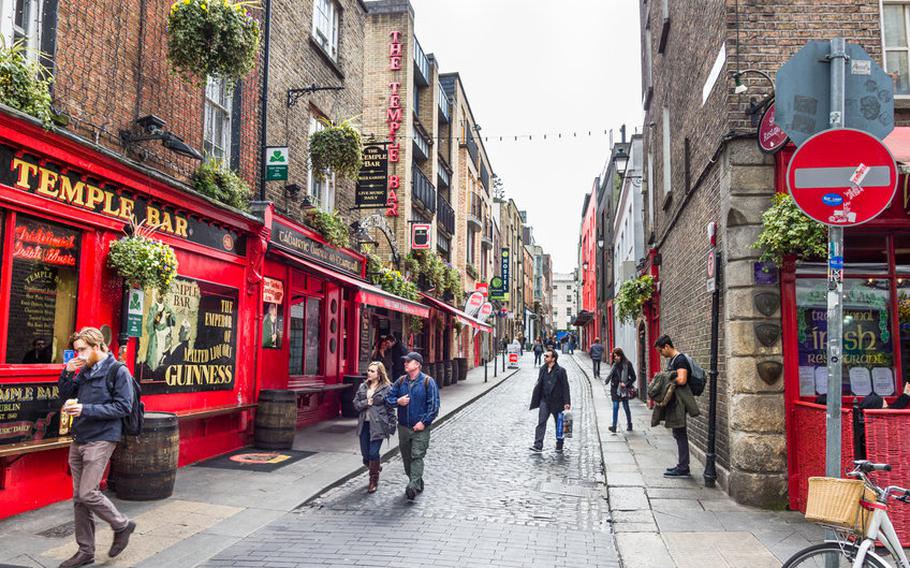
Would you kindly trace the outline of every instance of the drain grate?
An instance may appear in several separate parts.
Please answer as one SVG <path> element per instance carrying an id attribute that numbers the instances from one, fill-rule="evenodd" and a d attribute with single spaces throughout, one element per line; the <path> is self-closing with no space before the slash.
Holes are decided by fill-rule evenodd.
<path id="1" fill-rule="evenodd" d="M 74 521 L 70 521 L 38 533 L 39 536 L 50 538 L 62 538 L 71 536 L 75 533 Z"/>

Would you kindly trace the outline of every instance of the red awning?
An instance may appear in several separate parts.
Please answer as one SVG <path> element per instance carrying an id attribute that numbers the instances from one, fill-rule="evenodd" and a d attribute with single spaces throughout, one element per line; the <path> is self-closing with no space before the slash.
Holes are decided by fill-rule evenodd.
<path id="1" fill-rule="evenodd" d="M 480 321 L 470 316 L 466 313 L 431 296 L 421 293 L 424 302 L 436 308 L 453 314 L 455 318 L 463 324 L 468 325 L 479 331 L 489 332 L 493 331 L 493 327 Z"/>
<path id="2" fill-rule="evenodd" d="M 356 288 L 359 290 L 355 297 L 355 301 L 363 304 L 386 309 L 423 318 L 429 318 L 429 308 L 422 304 L 397 296 L 368 283 L 351 276 L 333 270 L 315 263 L 284 252 L 276 249 L 275 252 L 284 258 L 289 259 L 316 273 L 321 274 Z"/>
<path id="3" fill-rule="evenodd" d="M 903 164 L 910 164 L 910 127 L 895 127 L 889 135 L 884 139 L 884 143 L 892 154 L 896 162 Z"/>

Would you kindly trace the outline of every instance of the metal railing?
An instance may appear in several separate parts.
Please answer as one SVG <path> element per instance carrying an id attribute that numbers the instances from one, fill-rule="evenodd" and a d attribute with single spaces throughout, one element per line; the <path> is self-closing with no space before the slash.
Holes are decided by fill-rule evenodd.
<path id="1" fill-rule="evenodd" d="M 415 200 L 419 202 L 428 212 L 435 213 L 437 204 L 437 193 L 434 186 L 418 167 L 414 166 L 412 169 L 412 194 Z"/>
<path id="2" fill-rule="evenodd" d="M 467 218 L 469 228 L 474 231 L 478 231 L 482 230 L 484 225 L 483 204 L 482 200 L 476 195 L 472 193 L 470 201 L 470 207 Z"/>
<path id="3" fill-rule="evenodd" d="M 439 114 L 439 118 L 441 122 L 449 123 L 450 106 L 448 98 L 441 84 L 437 81 L 437 90 Z"/>
<path id="4" fill-rule="evenodd" d="M 455 213 L 453 208 L 443 195 L 437 193 L 437 202 L 438 206 L 437 213 L 437 218 L 438 226 L 448 233 L 450 235 L 454 235 L 455 229 Z"/>
<path id="5" fill-rule="evenodd" d="M 476 164 L 477 161 L 478 151 L 477 145 L 474 139 L 474 137 L 469 126 L 466 126 L 465 131 L 465 135 L 464 144 L 467 148 L 469 154 L 473 162 Z"/>
<path id="6" fill-rule="evenodd" d="M 430 70 L 430 64 L 429 60 L 425 54 L 416 37 L 414 37 L 414 54 L 415 80 L 422 86 L 429 86 Z"/>
<path id="7" fill-rule="evenodd" d="M 450 187 L 451 180 L 449 175 L 447 171 L 440 165 L 438 169 L 438 185 L 441 187 Z"/>
<path id="8" fill-rule="evenodd" d="M 489 179 L 489 174 L 486 167 L 485 163 L 481 162 L 480 169 L 480 175 L 481 181 L 485 190 L 488 195 L 490 190 Z"/>
<path id="9" fill-rule="evenodd" d="M 413 139 L 415 151 L 415 157 L 423 161 L 427 160 L 430 155 L 429 140 L 419 128 L 415 128 L 414 131 Z"/>
<path id="10" fill-rule="evenodd" d="M 493 225 L 492 221 L 488 220 L 485 223 L 482 235 L 481 243 L 483 247 L 488 249 L 493 247 L 494 240 L 493 237 Z"/>

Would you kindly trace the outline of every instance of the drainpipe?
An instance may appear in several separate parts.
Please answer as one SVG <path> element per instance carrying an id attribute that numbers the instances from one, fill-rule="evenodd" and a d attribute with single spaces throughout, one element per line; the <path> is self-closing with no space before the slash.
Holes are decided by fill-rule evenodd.
<path id="1" fill-rule="evenodd" d="M 711 322 L 711 333 L 709 387 L 709 407 L 707 445 L 704 474 L 705 487 L 711 488 L 715 486 L 717 477 L 716 466 L 716 433 L 718 357 L 719 329 L 719 296 L 721 285 L 721 252 L 715 252 L 715 286 L 712 295 Z"/>
<path id="2" fill-rule="evenodd" d="M 264 0 L 264 16 L 265 22 L 264 29 L 263 72 L 260 119 L 261 123 L 260 132 L 260 143 L 257 151 L 260 162 L 259 181 L 259 201 L 266 201 L 265 161 L 264 156 L 265 149 L 267 142 L 267 127 L 268 105 L 270 54 L 271 0 Z"/>

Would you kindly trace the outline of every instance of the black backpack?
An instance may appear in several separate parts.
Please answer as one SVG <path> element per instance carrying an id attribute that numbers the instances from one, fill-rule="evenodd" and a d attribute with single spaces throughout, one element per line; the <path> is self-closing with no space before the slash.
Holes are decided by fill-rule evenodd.
<path id="1" fill-rule="evenodd" d="M 129 414 L 122 419 L 123 433 L 127 435 L 138 436 L 142 433 L 144 420 L 144 404 L 141 400 L 141 386 L 130 373 L 130 380 L 133 391 L 133 400 L 131 409 Z M 126 366 L 120 362 L 115 362 L 111 367 L 106 378 L 107 385 L 110 392 L 113 396 L 115 392 L 115 384 L 116 376 L 120 368 Z"/>
<path id="2" fill-rule="evenodd" d="M 687 383 L 693 395 L 700 396 L 704 391 L 707 380 L 707 375 L 703 368 L 698 365 L 692 357 L 686 354 L 682 354 L 686 359 L 691 370 Z"/>

